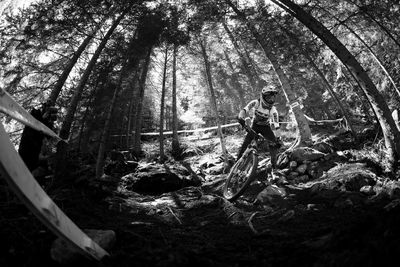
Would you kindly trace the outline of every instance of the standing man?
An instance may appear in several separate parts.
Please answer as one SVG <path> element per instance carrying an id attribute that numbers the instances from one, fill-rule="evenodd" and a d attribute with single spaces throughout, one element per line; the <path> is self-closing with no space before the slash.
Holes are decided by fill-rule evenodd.
<path id="1" fill-rule="evenodd" d="M 32 173 L 34 177 L 41 176 L 43 172 L 41 169 L 47 169 L 47 166 L 40 166 L 41 164 L 47 165 L 40 161 L 40 154 L 42 150 L 42 146 L 45 135 L 41 132 L 34 129 L 26 125 L 23 131 L 18 151 L 25 164 Z M 36 119 L 41 122 L 49 128 L 53 129 L 54 122 L 57 118 L 57 109 L 49 103 L 44 103 L 40 109 L 33 108 L 30 113 Z"/>

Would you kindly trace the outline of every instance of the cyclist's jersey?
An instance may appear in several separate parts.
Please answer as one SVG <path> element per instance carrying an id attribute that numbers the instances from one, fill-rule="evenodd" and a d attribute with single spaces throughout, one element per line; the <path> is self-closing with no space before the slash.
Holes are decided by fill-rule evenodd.
<path id="1" fill-rule="evenodd" d="M 273 125 L 277 128 L 279 127 L 278 114 L 276 107 L 272 105 L 268 106 L 264 106 L 260 104 L 260 100 L 256 99 L 248 103 L 244 108 L 244 109 L 248 115 L 249 114 L 253 119 L 252 123 L 254 124 L 261 125 L 270 125 L 270 123 L 275 124 Z"/>

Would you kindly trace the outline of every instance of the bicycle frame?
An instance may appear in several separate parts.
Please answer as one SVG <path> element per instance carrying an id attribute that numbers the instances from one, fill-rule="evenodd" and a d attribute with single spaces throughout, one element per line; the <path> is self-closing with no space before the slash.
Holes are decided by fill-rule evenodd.
<path id="1" fill-rule="evenodd" d="M 262 135 L 256 132 L 251 128 L 240 121 L 238 122 L 244 127 L 247 132 L 253 135 L 253 138 L 251 142 L 246 149 L 241 158 L 246 155 L 247 156 L 250 151 L 253 150 L 256 154 L 258 157 L 259 143 L 262 142 L 266 142 L 268 146 L 269 149 L 270 145 L 274 144 L 275 143 L 267 139 Z"/>
<path id="2" fill-rule="evenodd" d="M 261 135 L 257 133 L 252 129 L 239 121 L 248 132 L 253 135 L 253 139 L 244 152 L 240 158 L 234 165 L 228 175 L 224 188 L 223 193 L 224 197 L 230 201 L 236 200 L 247 188 L 254 179 L 255 175 L 258 165 L 258 159 L 259 153 L 258 153 L 260 141 L 266 141 L 270 144 L 272 143 Z"/>

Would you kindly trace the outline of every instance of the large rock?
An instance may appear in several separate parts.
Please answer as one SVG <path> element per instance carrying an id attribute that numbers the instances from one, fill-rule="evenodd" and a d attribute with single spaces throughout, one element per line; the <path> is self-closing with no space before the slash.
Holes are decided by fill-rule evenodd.
<path id="1" fill-rule="evenodd" d="M 293 160 L 299 162 L 309 161 L 310 162 L 318 160 L 324 157 L 326 154 L 312 148 L 306 147 L 300 147 L 293 150 L 290 156 L 291 160 Z"/>
<path id="2" fill-rule="evenodd" d="M 375 173 L 374 173 L 367 168 L 365 164 L 359 163 L 351 163 L 347 164 L 342 164 L 335 167 L 326 172 L 320 179 L 311 186 L 313 191 L 326 189 L 324 190 L 347 191 L 354 191 L 359 192 L 362 187 L 369 185 L 374 185 L 378 178 Z"/>
<path id="3" fill-rule="evenodd" d="M 270 204 L 277 205 L 281 206 L 287 202 L 285 198 L 287 195 L 286 191 L 284 188 L 276 186 L 277 185 L 269 185 L 262 191 L 258 194 L 256 199 L 258 203 L 263 204 Z"/>
<path id="4" fill-rule="evenodd" d="M 76 248 L 67 243 L 63 239 L 57 238 L 53 243 L 50 250 L 51 258 L 55 261 L 61 264 L 73 264 L 73 263 L 77 264 L 81 261 L 86 259 Z M 110 230 L 101 230 L 85 229 L 84 232 L 95 242 L 106 251 L 110 249 L 115 243 L 116 239 L 116 235 L 114 231 Z"/>
<path id="5" fill-rule="evenodd" d="M 188 170 L 179 166 L 166 166 L 159 164 L 148 164 L 139 167 L 136 172 L 127 175 L 121 178 L 120 188 L 140 193 L 157 195 L 163 193 L 175 191 L 188 186 L 198 186 L 200 185 L 198 180 L 192 178 L 192 176 Z"/>

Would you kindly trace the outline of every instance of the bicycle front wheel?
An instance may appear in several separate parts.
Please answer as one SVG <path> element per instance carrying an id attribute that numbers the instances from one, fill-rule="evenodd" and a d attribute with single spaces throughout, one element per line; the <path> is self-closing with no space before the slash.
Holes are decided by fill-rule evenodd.
<path id="1" fill-rule="evenodd" d="M 234 201 L 243 194 L 243 193 L 254 179 L 258 163 L 258 158 L 254 150 L 248 154 L 243 156 L 239 161 L 235 163 L 230 172 L 225 183 L 223 191 L 223 195 L 226 199 L 230 201 Z"/>

